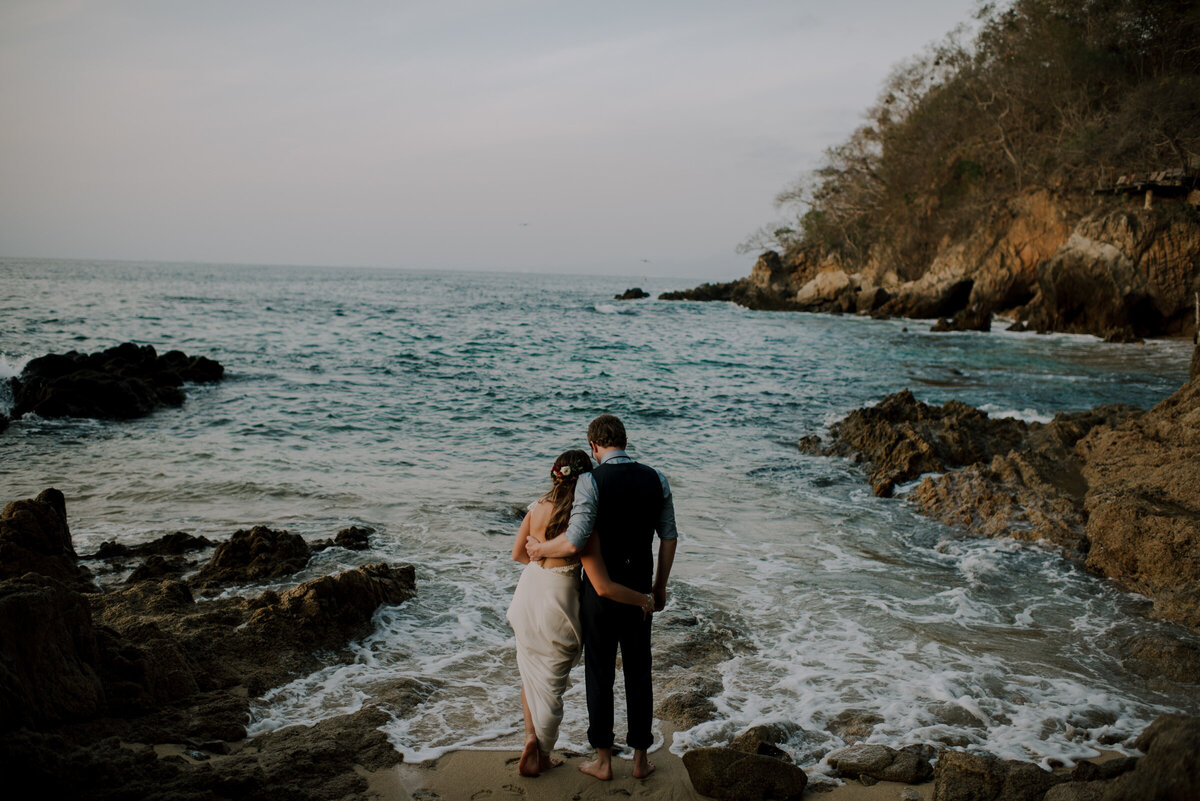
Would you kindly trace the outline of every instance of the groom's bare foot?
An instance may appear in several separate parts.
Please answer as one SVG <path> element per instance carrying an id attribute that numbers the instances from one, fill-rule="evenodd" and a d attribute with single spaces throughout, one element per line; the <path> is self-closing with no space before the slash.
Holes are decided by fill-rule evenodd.
<path id="1" fill-rule="evenodd" d="M 637 779 L 643 779 L 649 776 L 655 771 L 656 767 L 653 763 L 649 761 L 645 751 L 635 751 L 634 755 L 632 775 Z"/>
<path id="2" fill-rule="evenodd" d="M 541 755 L 536 737 L 526 740 L 518 765 L 518 771 L 521 776 L 532 777 L 537 777 L 543 768 L 541 766 Z"/>
<path id="3" fill-rule="evenodd" d="M 583 763 L 579 767 L 580 771 L 597 779 L 603 781 L 610 781 L 613 777 L 611 765 L 611 761 L 607 761 L 597 758 L 598 759 Z"/>

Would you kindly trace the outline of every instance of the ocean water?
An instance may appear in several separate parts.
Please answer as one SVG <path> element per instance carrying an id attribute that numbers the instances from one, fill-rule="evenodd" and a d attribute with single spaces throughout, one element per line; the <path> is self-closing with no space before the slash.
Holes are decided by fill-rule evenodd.
<path id="1" fill-rule="evenodd" d="M 31 496 L 51 485 L 64 490 L 77 551 L 86 554 L 109 538 L 132 544 L 180 529 L 217 539 L 260 523 L 317 539 L 354 523 L 378 529 L 369 552 L 325 551 L 297 578 L 305 579 L 372 561 L 411 562 L 417 569 L 417 599 L 377 613 L 375 631 L 354 646 L 352 658 L 272 691 L 255 706 L 252 734 L 314 721 L 375 702 L 393 714 L 386 733 L 410 762 L 457 748 L 512 748 L 518 743 L 521 720 L 513 642 L 503 615 L 521 568 L 508 557 L 522 507 L 545 490 L 554 456 L 584 443 L 587 421 L 606 410 L 625 419 L 634 456 L 666 471 L 674 488 L 681 538 L 668 604 L 655 627 L 658 687 L 680 680 L 711 687 L 717 718 L 676 735 L 674 750 L 719 743 L 754 723 L 783 722 L 795 728 L 786 748 L 808 768 L 841 742 L 825 727 L 847 708 L 877 715 L 872 743 L 933 742 L 1047 764 L 1077 760 L 1126 741 L 1162 711 L 1200 712 L 1200 689 L 1130 671 L 1119 644 L 1134 632 L 1183 630 L 1144 618 L 1145 603 L 1034 545 L 967 538 L 917 514 L 903 499 L 875 499 L 857 465 L 799 453 L 794 442 L 905 386 L 930 403 L 957 398 L 995 414 L 1038 420 L 1104 402 L 1157 403 L 1185 381 L 1191 343 L 1158 341 L 1135 347 L 1068 335 L 929 333 L 927 322 L 748 311 L 728 304 L 615 302 L 612 295 L 638 284 L 652 293 L 695 285 L 687 280 L 237 266 L 26 261 L 0 259 L 0 376 L 15 375 L 32 356 L 73 349 L 91 351 L 129 340 L 216 358 L 228 369 L 224 383 L 189 388 L 186 405 L 131 422 L 19 419 L 0 438 L 0 502 Z M 560 747 L 586 751 L 581 670 L 569 694 Z"/>

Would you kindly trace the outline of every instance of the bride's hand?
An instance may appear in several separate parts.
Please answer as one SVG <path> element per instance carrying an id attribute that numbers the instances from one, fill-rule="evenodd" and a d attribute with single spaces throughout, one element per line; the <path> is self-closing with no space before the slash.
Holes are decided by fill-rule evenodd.
<path id="1" fill-rule="evenodd" d="M 644 597 L 640 606 L 645 618 L 654 612 L 655 602 L 653 595 L 647 594 Z"/>
<path id="2" fill-rule="evenodd" d="M 531 561 L 540 561 L 541 557 L 540 553 L 543 543 L 531 535 L 526 539 L 526 551 L 528 556 Z"/>

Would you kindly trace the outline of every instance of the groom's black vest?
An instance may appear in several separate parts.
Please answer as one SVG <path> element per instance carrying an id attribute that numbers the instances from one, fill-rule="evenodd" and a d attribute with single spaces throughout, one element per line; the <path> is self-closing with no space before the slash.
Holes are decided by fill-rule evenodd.
<path id="1" fill-rule="evenodd" d="M 598 493 L 597 513 L 594 528 L 600 539 L 601 554 L 611 579 L 640 592 L 650 593 L 653 585 L 653 558 L 652 547 L 655 528 L 660 519 L 664 499 L 662 485 L 656 470 L 635 462 L 602 464 L 593 471 Z"/>

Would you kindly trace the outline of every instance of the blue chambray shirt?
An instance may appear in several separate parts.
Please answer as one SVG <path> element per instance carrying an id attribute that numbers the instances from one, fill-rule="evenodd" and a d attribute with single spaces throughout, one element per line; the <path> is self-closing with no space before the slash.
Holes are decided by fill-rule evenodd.
<path id="1" fill-rule="evenodd" d="M 569 542 L 580 550 L 584 548 L 593 530 L 597 512 L 598 492 L 595 480 L 591 473 L 584 473 L 577 481 L 569 523 L 564 535 Z M 661 471 L 655 470 L 662 485 L 664 501 L 659 521 L 656 525 L 656 530 L 660 539 L 664 540 L 677 539 L 678 535 L 676 525 L 672 494 L 667 478 Z M 602 464 L 613 464 L 630 463 L 635 461 L 623 450 L 617 450 L 610 453 L 602 460 Z"/>

